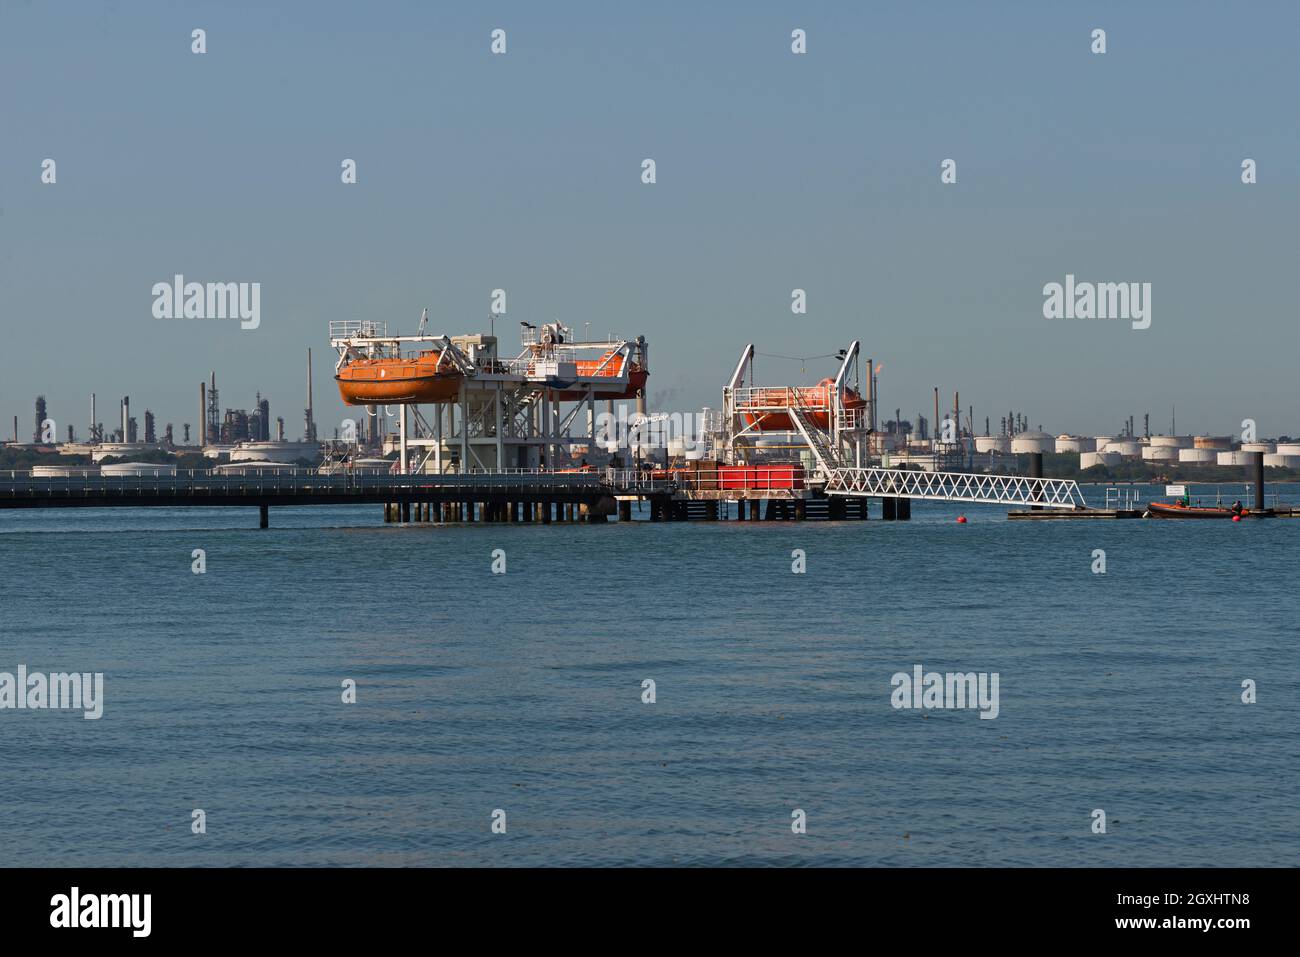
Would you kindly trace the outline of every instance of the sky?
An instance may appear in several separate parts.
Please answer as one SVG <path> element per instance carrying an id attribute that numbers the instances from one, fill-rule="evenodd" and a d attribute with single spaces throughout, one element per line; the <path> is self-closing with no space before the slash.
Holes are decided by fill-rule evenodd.
<path id="1" fill-rule="evenodd" d="M 252 409 L 259 389 L 294 439 L 301 434 L 307 347 L 312 347 L 320 434 L 349 414 L 333 387 L 328 321 L 377 318 L 408 334 L 427 305 L 433 331 L 486 331 L 492 289 L 507 291 L 501 351 L 514 354 L 519 320 L 648 338 L 651 411 L 714 409 L 745 343 L 757 344 L 756 384 L 812 383 L 835 370 L 827 356 L 856 338 L 878 365 L 881 411 L 930 414 L 933 387 L 974 409 L 977 434 L 1012 408 L 1052 432 L 1115 434 L 1130 414 L 1167 433 L 1175 406 L 1179 433 L 1236 434 L 1250 417 L 1262 435 L 1300 434 L 1296 395 L 1296 254 L 1300 5 L 1283 2 L 966 3 L 760 2 L 63 3 L 2 0 L 0 33 L 0 435 L 30 439 L 35 394 L 44 393 L 61 438 L 69 422 L 84 437 L 92 392 L 110 429 L 122 394 L 163 423 L 195 422 L 198 384 L 215 369 L 223 406 Z M 152 287 L 180 273 L 189 281 L 261 283 L 260 325 L 154 318 Z M 1045 284 L 1078 281 L 1151 283 L 1151 324 L 1043 318 Z M 791 312 L 792 289 L 806 290 L 807 314 Z M 792 53 L 792 30 L 806 30 L 807 53 Z M 205 29 L 207 53 L 192 53 L 192 30 Z M 506 53 L 490 52 L 492 30 L 505 30 Z M 1245 158 L 1257 162 L 1257 183 L 1240 181 Z M 341 182 L 343 160 L 356 160 L 357 183 Z M 956 161 L 956 183 L 940 182 L 943 160 Z M 643 159 L 656 161 L 656 183 L 642 183 Z M 1106 30 L 1106 53 L 1091 52 L 1096 28 Z M 56 182 L 42 183 L 43 160 L 55 160 Z"/>

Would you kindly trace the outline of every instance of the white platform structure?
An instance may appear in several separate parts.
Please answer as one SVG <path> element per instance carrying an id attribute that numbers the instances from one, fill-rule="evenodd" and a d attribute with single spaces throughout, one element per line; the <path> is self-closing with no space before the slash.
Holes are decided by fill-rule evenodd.
<path id="1" fill-rule="evenodd" d="M 576 464 L 574 457 L 604 444 L 597 432 L 597 401 L 612 415 L 615 401 L 635 401 L 637 414 L 645 415 L 645 394 L 634 387 L 634 375 L 648 371 L 648 346 L 645 337 L 576 338 L 572 329 L 556 321 L 540 328 L 520 322 L 521 353 L 511 358 L 500 357 L 496 334 L 434 335 L 424 333 L 424 319 L 416 336 L 390 335 L 384 321 L 330 321 L 330 343 L 339 355 L 336 371 L 352 359 L 394 358 L 431 350 L 439 351 L 438 367 L 460 378 L 458 394 L 450 401 L 361 407 L 366 414 L 396 417 L 398 428 L 398 472 L 459 472 L 565 468 Z"/>

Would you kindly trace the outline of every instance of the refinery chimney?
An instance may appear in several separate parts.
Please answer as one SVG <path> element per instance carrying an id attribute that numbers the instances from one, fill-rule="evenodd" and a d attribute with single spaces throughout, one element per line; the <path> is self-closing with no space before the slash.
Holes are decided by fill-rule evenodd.
<path id="1" fill-rule="evenodd" d="M 310 442 L 315 440 L 316 432 L 313 413 L 312 363 L 311 348 L 307 349 L 307 405 L 305 411 L 305 441 Z"/>
<path id="2" fill-rule="evenodd" d="M 200 415 L 198 419 L 197 430 L 197 444 L 200 449 L 205 445 L 206 433 L 205 422 L 206 424 L 206 384 L 201 380 L 199 389 L 200 407 Z"/>
<path id="3" fill-rule="evenodd" d="M 35 428 L 33 442 L 35 444 L 41 444 L 44 439 L 44 423 L 47 417 L 47 409 L 46 400 L 44 395 L 38 395 L 35 404 Z M 57 441 L 57 436 L 53 436 L 51 441 Z"/>
<path id="4" fill-rule="evenodd" d="M 93 445 L 97 439 L 96 428 L 96 395 L 92 392 L 90 398 L 90 419 L 89 440 Z"/>
<path id="5" fill-rule="evenodd" d="M 129 442 L 129 396 L 124 396 L 121 405 L 121 416 L 122 442 Z"/>

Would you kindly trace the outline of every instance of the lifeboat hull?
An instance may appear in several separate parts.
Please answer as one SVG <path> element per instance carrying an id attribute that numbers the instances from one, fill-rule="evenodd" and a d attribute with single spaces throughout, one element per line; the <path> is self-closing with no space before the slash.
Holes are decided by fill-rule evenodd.
<path id="1" fill-rule="evenodd" d="M 342 400 L 349 405 L 434 403 L 454 400 L 458 395 L 463 376 L 457 371 L 438 371 L 438 354 L 430 351 L 412 359 L 383 358 L 377 359 L 360 359 L 343 366 L 335 376 Z"/>
<path id="2" fill-rule="evenodd" d="M 621 399 L 633 399 L 644 392 L 648 379 L 648 374 L 646 370 L 634 368 L 629 374 L 626 387 L 612 383 L 607 387 L 602 387 L 598 376 L 592 375 L 594 395 L 598 398 L 610 400 Z M 564 401 L 581 401 L 587 397 L 587 389 L 569 389 L 558 391 L 556 397 Z M 579 375 L 585 374 L 579 366 Z"/>
<path id="3" fill-rule="evenodd" d="M 754 411 L 743 413 L 742 418 L 748 427 L 760 432 L 780 432 L 797 431 L 797 426 L 785 410 L 789 398 L 785 389 L 771 389 L 769 395 L 760 395 L 750 400 L 750 409 L 758 408 Z M 800 403 L 808 410 L 804 416 L 819 429 L 825 431 L 830 429 L 830 412 L 828 408 L 833 391 L 833 380 L 826 379 L 816 386 L 797 389 Z M 865 409 L 867 402 L 853 389 L 844 389 L 842 397 L 845 409 Z M 763 411 L 762 406 L 768 404 L 772 406 L 772 411 Z"/>
<path id="4" fill-rule="evenodd" d="M 1235 514 L 1231 508 L 1184 506 L 1171 503 L 1149 502 L 1146 508 L 1153 517 L 1166 518 L 1195 519 L 1205 519 L 1209 518 L 1230 519 Z M 1244 517 L 1251 517 L 1252 512 L 1244 509 L 1239 513 Z"/>
<path id="5" fill-rule="evenodd" d="M 348 405 L 432 403 L 450 401 L 458 397 L 460 377 L 422 377 L 385 379 L 373 381 L 354 380 L 336 376 L 341 398 Z"/>

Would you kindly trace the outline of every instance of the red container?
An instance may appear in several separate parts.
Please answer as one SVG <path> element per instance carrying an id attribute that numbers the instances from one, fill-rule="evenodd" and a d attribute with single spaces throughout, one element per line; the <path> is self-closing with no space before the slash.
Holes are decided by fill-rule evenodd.
<path id="1" fill-rule="evenodd" d="M 759 489 L 768 490 L 800 490 L 804 488 L 805 474 L 804 468 L 799 465 L 759 465 L 754 467 L 756 484 L 752 487 Z"/>
<path id="2" fill-rule="evenodd" d="M 739 465 L 719 467 L 719 485 L 724 490 L 762 491 L 767 490 L 802 490 L 805 486 L 805 470 L 801 465 Z"/>
<path id="3" fill-rule="evenodd" d="M 753 467 L 741 465 L 721 465 L 718 470 L 720 487 L 724 490 L 744 490 L 752 487 L 750 483 L 752 479 Z"/>

